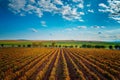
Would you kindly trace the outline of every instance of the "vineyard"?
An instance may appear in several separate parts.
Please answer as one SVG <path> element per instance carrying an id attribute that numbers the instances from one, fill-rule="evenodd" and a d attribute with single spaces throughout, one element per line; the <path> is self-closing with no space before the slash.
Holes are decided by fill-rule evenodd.
<path id="1" fill-rule="evenodd" d="M 87 49 L 79 48 L 0 48 L 0 80 L 120 80 L 120 51 L 118 50 L 96 49 L 91 49 L 85 48 Z"/>

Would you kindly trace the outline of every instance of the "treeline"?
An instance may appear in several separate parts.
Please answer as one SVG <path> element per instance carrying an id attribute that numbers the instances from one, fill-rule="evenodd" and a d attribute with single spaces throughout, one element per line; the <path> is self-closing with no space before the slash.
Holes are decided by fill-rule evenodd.
<path id="1" fill-rule="evenodd" d="M 110 49 L 115 49 L 120 50 L 120 45 L 111 45 L 107 46 L 103 45 L 92 45 L 88 44 L 78 45 L 64 45 L 56 44 L 55 42 L 51 42 L 51 44 L 44 44 L 41 42 L 34 42 L 31 44 L 0 44 L 1 49 L 3 47 L 46 47 L 53 48 L 51 47 L 62 48 L 97 48 Z"/>
<path id="2" fill-rule="evenodd" d="M 115 46 L 111 45 L 107 46 L 103 45 L 88 45 L 84 44 L 80 47 L 85 48 L 105 48 L 112 49 L 116 49 L 120 50 L 120 45 L 113 45 Z"/>

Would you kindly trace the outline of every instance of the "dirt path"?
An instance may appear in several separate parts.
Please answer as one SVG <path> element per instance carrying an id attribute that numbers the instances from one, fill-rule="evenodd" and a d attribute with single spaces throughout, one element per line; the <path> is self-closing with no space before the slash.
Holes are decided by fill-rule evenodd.
<path id="1" fill-rule="evenodd" d="M 72 80 L 79 80 L 82 79 L 78 76 L 81 76 L 76 73 L 78 71 L 76 69 L 70 60 L 71 59 L 67 56 L 70 55 L 65 51 L 67 50 L 64 50 L 64 54 L 68 67 L 70 78 Z M 86 78 L 85 76 L 86 80 L 88 80 L 87 75 Z"/>
<path id="2" fill-rule="evenodd" d="M 58 62 L 56 75 L 56 80 L 64 80 L 64 73 L 63 68 L 64 68 L 62 56 L 62 51 L 60 49 L 60 53 Z"/>

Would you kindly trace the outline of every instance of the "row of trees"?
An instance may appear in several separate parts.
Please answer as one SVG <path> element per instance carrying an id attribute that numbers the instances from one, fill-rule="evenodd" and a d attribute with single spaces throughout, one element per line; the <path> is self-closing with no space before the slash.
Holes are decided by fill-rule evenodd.
<path id="1" fill-rule="evenodd" d="M 110 49 L 116 49 L 120 50 L 120 46 L 119 45 L 115 45 L 115 46 L 110 45 L 109 48 Z"/>
<path id="2" fill-rule="evenodd" d="M 107 48 L 105 46 L 101 45 L 88 45 L 84 44 L 83 43 L 82 48 Z"/>
<path id="3" fill-rule="evenodd" d="M 0 47 L 52 47 L 65 48 L 103 48 L 116 49 L 120 50 L 120 45 L 113 45 L 115 46 L 111 45 L 107 47 L 103 45 L 91 45 L 83 44 L 82 46 L 74 45 L 69 45 L 71 46 L 65 45 L 57 45 L 55 44 L 57 43 L 53 42 L 49 45 L 45 45 L 41 42 L 37 43 L 38 42 L 35 42 L 31 44 L 25 44 L 27 45 L 23 44 L 24 45 L 20 44 L 22 45 L 18 44 L 19 45 L 13 44 L 0 44 Z"/>
<path id="4" fill-rule="evenodd" d="M 14 44 L 0 44 L 0 47 L 32 47 L 32 45 L 30 44 L 24 45 L 26 44 L 21 45 L 23 44 L 20 45 Z"/>
<path id="5" fill-rule="evenodd" d="M 107 48 L 112 49 L 116 49 L 120 50 L 120 45 L 113 45 L 115 46 L 111 45 L 107 46 L 109 47 L 102 45 L 94 45 L 96 46 L 88 45 L 84 45 L 86 44 L 82 45 L 82 48 Z"/>
<path id="6" fill-rule="evenodd" d="M 84 44 L 83 43 L 82 48 L 107 48 L 106 46 L 102 45 L 96 45 L 92 46 L 94 45 L 88 45 Z M 116 49 L 120 50 L 120 45 L 116 45 L 112 46 L 114 45 L 109 45 L 108 48 L 110 49 Z"/>

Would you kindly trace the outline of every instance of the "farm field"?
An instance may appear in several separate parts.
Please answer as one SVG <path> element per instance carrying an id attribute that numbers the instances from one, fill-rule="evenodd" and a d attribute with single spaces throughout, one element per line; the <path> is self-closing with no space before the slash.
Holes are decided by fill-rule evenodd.
<path id="1" fill-rule="evenodd" d="M 85 48 L 87 49 L 81 48 L 0 48 L 0 80 L 119 80 L 120 78 L 120 51 L 118 50 L 97 49 L 93 49 Z"/>

